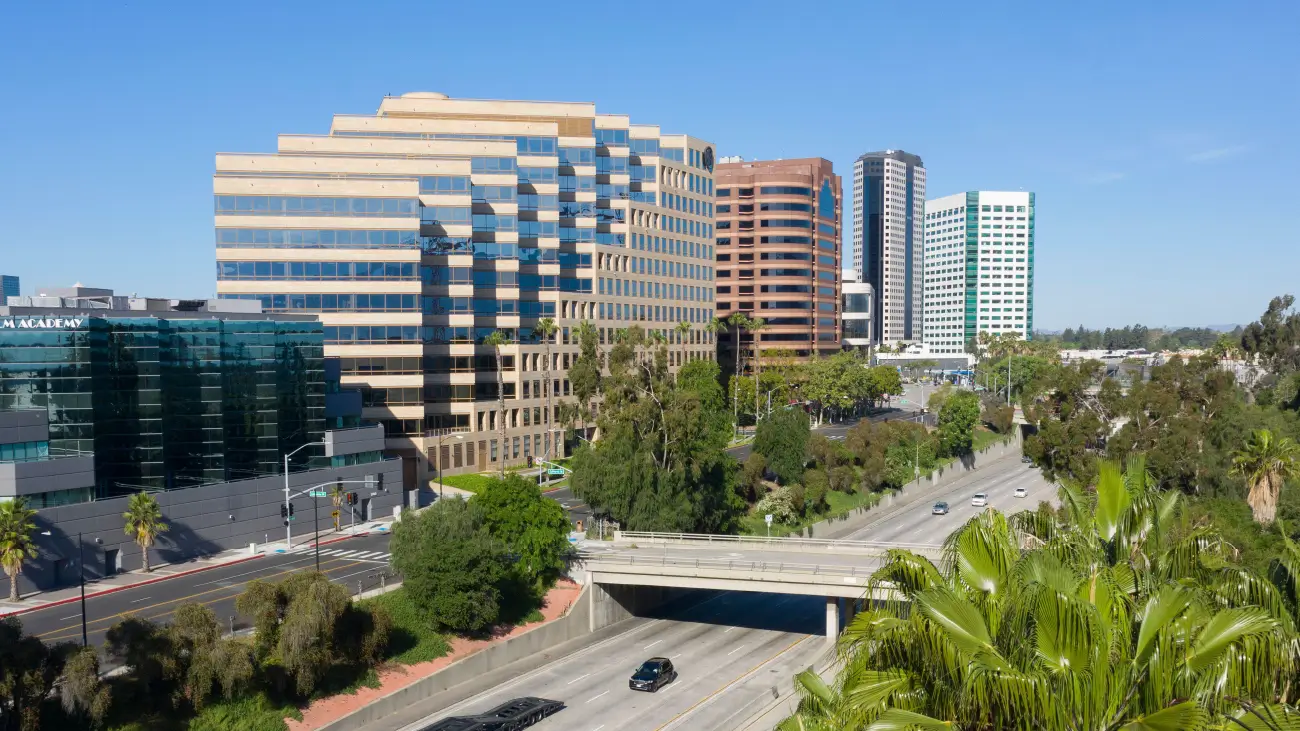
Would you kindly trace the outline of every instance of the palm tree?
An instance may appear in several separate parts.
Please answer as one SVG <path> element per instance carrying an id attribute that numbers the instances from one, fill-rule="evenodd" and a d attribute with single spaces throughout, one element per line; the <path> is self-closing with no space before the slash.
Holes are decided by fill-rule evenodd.
<path id="1" fill-rule="evenodd" d="M 19 599 L 17 582 L 25 560 L 37 557 L 38 553 L 32 537 L 36 527 L 33 521 L 37 511 L 27 509 L 25 500 L 20 497 L 0 503 L 0 564 L 10 580 L 10 588 L 9 601 L 16 603 Z"/>
<path id="2" fill-rule="evenodd" d="M 744 313 L 734 312 L 725 321 L 728 326 L 734 333 L 733 392 L 733 409 L 735 413 L 736 425 L 739 429 L 738 404 L 736 400 L 736 390 L 735 381 L 745 371 L 745 352 L 741 345 L 741 332 L 747 328 L 750 320 Z"/>
<path id="3" fill-rule="evenodd" d="M 884 598 L 852 620 L 838 643 L 844 667 L 833 686 L 810 672 L 795 677 L 803 699 L 797 712 L 780 729 L 1043 729 L 1049 731 L 1263 729 L 1271 726 L 1229 721 L 1247 714 L 1283 718 L 1292 711 L 1279 707 L 1297 679 L 1295 625 L 1282 592 L 1256 573 L 1232 563 L 1232 550 L 1211 527 L 1182 519 L 1178 492 L 1160 493 L 1139 459 L 1123 475 L 1115 462 L 1102 465 L 1095 493 L 1063 486 L 1060 512 L 1048 508 L 1007 517 L 990 509 L 976 516 L 947 540 L 939 564 L 906 550 L 890 550 L 869 585 L 868 596 Z"/>
<path id="4" fill-rule="evenodd" d="M 681 347 L 681 351 L 678 366 L 679 369 L 685 365 L 687 357 L 687 342 L 688 336 L 691 331 L 691 323 L 684 321 L 680 321 L 675 327 Z"/>
<path id="5" fill-rule="evenodd" d="M 752 337 L 752 351 L 751 362 L 753 370 L 755 393 L 755 416 L 756 424 L 760 411 L 760 392 L 759 379 L 761 367 L 759 344 L 759 332 L 769 327 L 763 317 L 749 319 L 747 327 Z"/>
<path id="6" fill-rule="evenodd" d="M 544 389 L 546 400 L 546 416 L 543 423 L 551 427 L 554 419 L 554 412 L 552 400 L 553 386 L 551 378 L 551 343 L 554 335 L 559 329 L 553 318 L 546 317 L 539 320 L 534 328 L 534 333 L 543 339 L 545 360 L 543 370 L 545 382 Z"/>
<path id="7" fill-rule="evenodd" d="M 1251 507 L 1255 521 L 1263 525 L 1274 523 L 1280 493 L 1286 480 L 1300 475 L 1300 450 L 1289 438 L 1275 437 L 1271 431 L 1263 429 L 1254 432 L 1245 447 L 1234 454 L 1232 470 L 1246 479 L 1249 484 L 1248 503 Z"/>
<path id="8" fill-rule="evenodd" d="M 500 448 L 499 473 L 501 477 L 505 477 L 505 464 L 508 451 L 506 441 L 506 417 L 503 382 L 502 359 L 501 349 L 510 342 L 509 338 L 502 330 L 495 330 L 484 339 L 483 344 L 494 348 L 496 355 L 496 369 L 498 392 L 498 425 Z"/>
<path id="9" fill-rule="evenodd" d="M 161 510 L 155 498 L 149 493 L 139 492 L 132 495 L 128 502 L 127 510 L 123 515 L 125 520 L 124 533 L 132 537 L 142 549 L 142 566 L 145 573 L 149 573 L 151 569 L 149 562 L 148 551 L 160 534 L 168 530 L 168 525 L 163 522 Z"/>

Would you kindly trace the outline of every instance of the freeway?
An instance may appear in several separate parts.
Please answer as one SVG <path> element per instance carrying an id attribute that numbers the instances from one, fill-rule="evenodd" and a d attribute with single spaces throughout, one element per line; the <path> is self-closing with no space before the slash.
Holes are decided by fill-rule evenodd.
<path id="1" fill-rule="evenodd" d="M 991 462 L 948 485 L 944 485 L 924 494 L 902 495 L 907 504 L 884 511 L 880 518 L 842 538 L 846 540 L 913 543 L 941 545 L 949 533 L 977 514 L 982 509 L 971 505 L 971 497 L 979 492 L 987 493 L 989 506 L 1008 514 L 1034 508 L 1042 501 L 1055 502 L 1056 486 L 1045 479 L 1037 469 L 1011 456 Z M 946 501 L 950 507 L 949 515 L 931 515 L 932 505 L 938 501 Z M 1013 497 L 1016 487 L 1026 487 L 1027 496 L 1022 498 Z"/>
<path id="2" fill-rule="evenodd" d="M 813 663 L 828 648 L 824 642 L 825 600 L 817 597 L 771 595 L 755 593 L 721 593 L 691 606 L 673 609 L 616 636 L 520 676 L 418 720 L 398 714 L 381 727 L 416 731 L 446 716 L 477 714 L 514 697 L 537 696 L 563 701 L 567 708 L 531 728 L 541 731 L 647 731 L 673 729 L 700 731 L 729 731 L 778 691 L 788 689 L 792 674 Z M 672 659 L 680 678 L 655 694 L 629 690 L 628 679 L 639 663 L 656 655 Z"/>
<path id="3" fill-rule="evenodd" d="M 86 598 L 88 634 L 91 645 L 103 645 L 106 631 L 121 618 L 130 615 L 165 623 L 180 604 L 201 603 L 209 606 L 227 629 L 239 630 L 251 626 L 234 611 L 235 598 L 255 579 L 279 581 L 293 573 L 316 568 L 312 549 L 303 546 L 290 553 L 272 553 L 260 558 L 96 596 Z M 355 594 L 359 583 L 366 589 L 378 587 L 380 573 L 389 571 L 389 534 L 385 532 L 355 537 L 321 547 L 320 570 Z M 17 615 L 26 632 L 48 642 L 81 642 L 81 617 L 79 603 L 73 602 Z"/>

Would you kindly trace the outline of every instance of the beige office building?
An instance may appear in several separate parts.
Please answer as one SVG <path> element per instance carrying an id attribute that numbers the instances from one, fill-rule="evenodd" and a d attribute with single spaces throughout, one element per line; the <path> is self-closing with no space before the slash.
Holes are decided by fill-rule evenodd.
<path id="1" fill-rule="evenodd" d="M 405 457 L 407 482 L 421 484 L 439 467 L 449 475 L 562 456 L 558 404 L 572 393 L 566 371 L 578 351 L 573 331 L 582 321 L 593 323 L 607 346 L 618 329 L 639 325 L 668 337 L 673 368 L 686 359 L 715 357 L 706 327 L 714 311 L 713 145 L 597 111 L 591 103 L 464 100 L 432 92 L 384 98 L 376 115 L 335 115 L 328 135 L 279 135 L 276 153 L 218 154 L 214 179 L 218 293 L 222 296 L 255 299 L 269 312 L 318 313 L 326 328 L 326 354 L 342 358 L 344 383 L 363 388 L 365 417 L 385 424 L 387 450 Z M 505 413 L 498 406 L 496 353 L 482 341 L 498 329 L 512 340 L 502 351 Z M 533 329 L 542 318 L 553 318 L 560 329 L 551 344 L 551 384 L 545 383 L 545 347 Z M 684 336 L 676 331 L 679 322 L 691 323 Z"/>

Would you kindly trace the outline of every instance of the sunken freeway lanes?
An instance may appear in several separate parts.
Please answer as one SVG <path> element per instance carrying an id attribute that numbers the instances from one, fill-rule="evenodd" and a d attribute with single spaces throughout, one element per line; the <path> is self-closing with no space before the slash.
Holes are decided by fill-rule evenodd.
<path id="1" fill-rule="evenodd" d="M 96 596 L 86 596 L 88 634 L 91 645 L 102 646 L 108 629 L 125 616 L 130 615 L 166 624 L 178 606 L 189 603 L 201 603 L 211 608 L 224 628 L 229 631 L 234 616 L 234 630 L 246 629 L 250 624 L 235 611 L 235 600 L 253 580 L 280 581 L 294 573 L 315 570 L 315 554 L 310 548 L 292 553 L 271 553 L 260 558 L 224 566 Z M 379 573 L 389 570 L 390 534 L 386 532 L 351 538 L 321 547 L 320 568 L 331 580 L 344 586 L 354 595 L 359 581 L 366 590 L 379 586 Z M 78 601 L 17 615 L 25 632 L 48 642 L 81 642 L 81 613 Z"/>
<path id="2" fill-rule="evenodd" d="M 728 731 L 772 697 L 772 687 L 787 688 L 791 677 L 827 649 L 824 632 L 825 600 L 820 597 L 791 596 L 734 592 L 717 594 L 693 606 L 650 616 L 632 629 L 480 692 L 465 700 L 421 717 L 416 706 L 366 728 L 414 731 L 444 717 L 480 713 L 515 697 L 535 696 L 564 701 L 565 709 L 532 727 L 538 731 L 566 729 L 576 731 L 650 731 L 672 729 L 696 731 Z M 637 665 L 650 657 L 670 657 L 680 677 L 654 694 L 629 690 L 628 680 Z"/>

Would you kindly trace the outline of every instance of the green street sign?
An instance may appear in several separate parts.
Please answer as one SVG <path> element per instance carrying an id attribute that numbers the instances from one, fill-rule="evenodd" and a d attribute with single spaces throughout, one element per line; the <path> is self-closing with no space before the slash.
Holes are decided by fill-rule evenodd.
<path id="1" fill-rule="evenodd" d="M 309 497 L 316 498 L 321 498 L 326 497 L 327 493 L 324 491 L 319 491 L 313 490 L 308 493 Z"/>
<path id="2" fill-rule="evenodd" d="M 548 475 L 553 476 L 561 476 L 565 473 L 563 469 L 557 468 L 551 468 L 547 470 Z"/>

